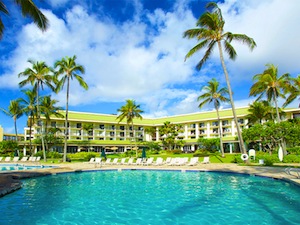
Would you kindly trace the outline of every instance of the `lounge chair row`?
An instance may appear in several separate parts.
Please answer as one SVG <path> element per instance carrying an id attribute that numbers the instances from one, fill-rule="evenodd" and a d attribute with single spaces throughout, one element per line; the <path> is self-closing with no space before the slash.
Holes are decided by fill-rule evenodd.
<path id="1" fill-rule="evenodd" d="M 27 157 L 25 156 L 20 159 L 20 157 L 12 157 L 14 158 L 8 157 L 0 157 L 0 162 L 7 162 L 5 163 L 12 162 L 39 162 L 41 158 L 42 157 Z"/>
<path id="2" fill-rule="evenodd" d="M 145 159 L 141 158 L 137 158 L 135 162 L 133 158 L 129 158 L 127 161 L 127 158 L 120 158 L 122 159 L 117 158 L 111 159 L 113 158 L 108 158 L 105 160 L 99 157 L 95 157 L 97 158 L 91 158 L 89 162 L 90 163 L 94 164 L 109 165 L 134 165 L 151 166 L 149 165 L 158 166 L 164 165 L 173 166 L 183 166 L 185 165 L 190 166 L 194 166 L 198 164 L 199 162 L 199 157 L 192 157 L 189 161 L 189 157 L 177 157 L 173 158 L 169 157 L 164 161 L 162 157 L 157 157 L 155 161 L 154 162 L 154 157 L 152 157 Z M 209 157 L 204 157 L 202 163 L 209 163 Z"/>

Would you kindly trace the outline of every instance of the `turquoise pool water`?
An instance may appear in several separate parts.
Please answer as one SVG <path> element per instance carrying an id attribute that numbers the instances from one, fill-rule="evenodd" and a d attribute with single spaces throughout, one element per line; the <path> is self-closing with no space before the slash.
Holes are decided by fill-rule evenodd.
<path id="1" fill-rule="evenodd" d="M 177 224 L 197 225 L 202 224 L 211 224 L 216 225 L 233 224 L 300 224 L 300 188 L 293 184 L 261 177 L 208 172 L 198 172 L 138 171 L 127 170 L 121 172 L 115 171 L 74 173 L 57 175 L 24 180 L 23 188 L 0 199 L 0 224 L 47 224 L 51 225 L 62 224 L 66 225 L 77 224 L 81 225 L 100 224 L 149 224 L 158 225 L 168 224 L 172 225 Z"/>
<path id="2" fill-rule="evenodd" d="M 32 166 L 21 164 L 0 164 L 0 172 L 16 171 L 21 170 L 39 169 L 42 168 L 48 168 L 51 166 L 41 166 L 43 165 L 36 166 Z"/>

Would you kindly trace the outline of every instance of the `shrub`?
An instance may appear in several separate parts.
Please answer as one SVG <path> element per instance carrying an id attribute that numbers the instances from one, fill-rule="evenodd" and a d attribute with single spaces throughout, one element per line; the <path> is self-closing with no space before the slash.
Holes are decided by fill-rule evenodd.
<path id="1" fill-rule="evenodd" d="M 287 155 L 283 158 L 283 162 L 286 163 L 300 163 L 300 156 L 294 154 L 291 154 Z"/>
<path id="2" fill-rule="evenodd" d="M 67 157 L 72 160 L 81 160 L 88 161 L 91 159 L 89 158 L 98 157 L 96 156 L 100 157 L 100 153 L 92 152 L 79 152 L 72 154 L 68 154 Z"/>
<path id="3" fill-rule="evenodd" d="M 272 166 L 274 163 L 279 162 L 280 162 L 278 157 L 277 154 L 272 154 L 274 155 L 265 155 L 261 158 L 264 160 L 264 165 L 267 166 Z"/>
<path id="4" fill-rule="evenodd" d="M 170 151 L 174 154 L 181 154 L 182 152 L 183 151 L 178 149 L 176 150 L 175 150 Z"/>
<path id="5" fill-rule="evenodd" d="M 287 152 L 291 154 L 293 154 L 300 155 L 300 146 L 296 146 L 298 147 L 287 148 Z"/>
<path id="6" fill-rule="evenodd" d="M 244 163 L 244 162 L 241 158 L 241 154 L 235 154 L 231 162 L 234 163 Z"/>

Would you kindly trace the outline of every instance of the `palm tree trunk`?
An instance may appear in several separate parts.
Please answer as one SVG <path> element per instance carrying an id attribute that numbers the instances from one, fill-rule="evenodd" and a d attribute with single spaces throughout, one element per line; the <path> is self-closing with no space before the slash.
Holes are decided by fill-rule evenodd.
<path id="1" fill-rule="evenodd" d="M 241 132 L 239 124 L 237 119 L 234 102 L 232 93 L 231 88 L 231 87 L 227 70 L 225 64 L 222 49 L 221 43 L 222 42 L 218 41 L 218 45 L 220 57 L 221 62 L 225 76 L 228 90 L 231 104 L 232 108 L 232 112 L 234 117 L 234 120 L 236 125 L 239 142 L 240 148 L 242 153 L 245 154 L 247 153 L 245 148 L 244 143 Z"/>
<path id="2" fill-rule="evenodd" d="M 17 127 L 17 120 L 18 119 L 14 118 L 14 123 L 15 131 L 16 139 L 16 143 L 18 140 Z"/>
<path id="3" fill-rule="evenodd" d="M 43 128 L 43 124 L 40 118 L 40 114 L 39 101 L 39 85 L 37 85 L 37 107 L 38 121 L 38 125 L 41 125 L 41 134 L 42 148 L 44 161 L 46 162 L 46 155 L 45 146 L 44 139 Z"/>
<path id="4" fill-rule="evenodd" d="M 218 122 L 219 128 L 220 144 L 220 146 L 221 154 L 223 158 L 225 157 L 222 138 L 221 122 L 219 115 L 219 111 L 217 106 L 215 106 L 216 109 Z"/>
<path id="5" fill-rule="evenodd" d="M 277 122 L 280 123 L 281 119 L 280 118 L 278 106 L 277 99 L 275 95 L 274 93 L 273 100 L 275 104 L 277 118 Z"/>
<path id="6" fill-rule="evenodd" d="M 66 107 L 65 124 L 65 140 L 64 147 L 63 162 L 66 162 L 67 149 L 67 145 L 68 129 L 68 107 L 69 93 L 70 79 L 68 75 L 67 80 L 67 86 L 66 103 Z"/>
<path id="7" fill-rule="evenodd" d="M 32 116 L 34 115 L 31 115 L 30 121 L 31 119 L 29 128 L 30 134 L 29 143 L 30 153 L 32 156 L 32 141 L 31 137 L 32 133 L 32 125 L 33 121 Z"/>
<path id="8" fill-rule="evenodd" d="M 136 152 L 136 159 L 138 156 L 138 152 L 136 140 L 135 133 L 134 133 L 133 120 L 132 122 L 132 127 L 134 142 L 134 144 Z"/>

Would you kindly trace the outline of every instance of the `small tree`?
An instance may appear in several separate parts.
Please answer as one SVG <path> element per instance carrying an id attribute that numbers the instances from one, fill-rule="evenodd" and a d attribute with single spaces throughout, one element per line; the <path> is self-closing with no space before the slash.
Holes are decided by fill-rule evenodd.
<path id="1" fill-rule="evenodd" d="M 162 145 L 163 143 L 164 148 L 168 148 L 169 150 L 176 149 L 178 145 L 178 147 L 182 146 L 182 140 L 178 140 L 178 138 L 179 134 L 183 132 L 182 125 L 180 124 L 172 124 L 171 122 L 167 121 L 165 121 L 163 126 L 159 128 L 159 134 L 162 140 Z"/>

